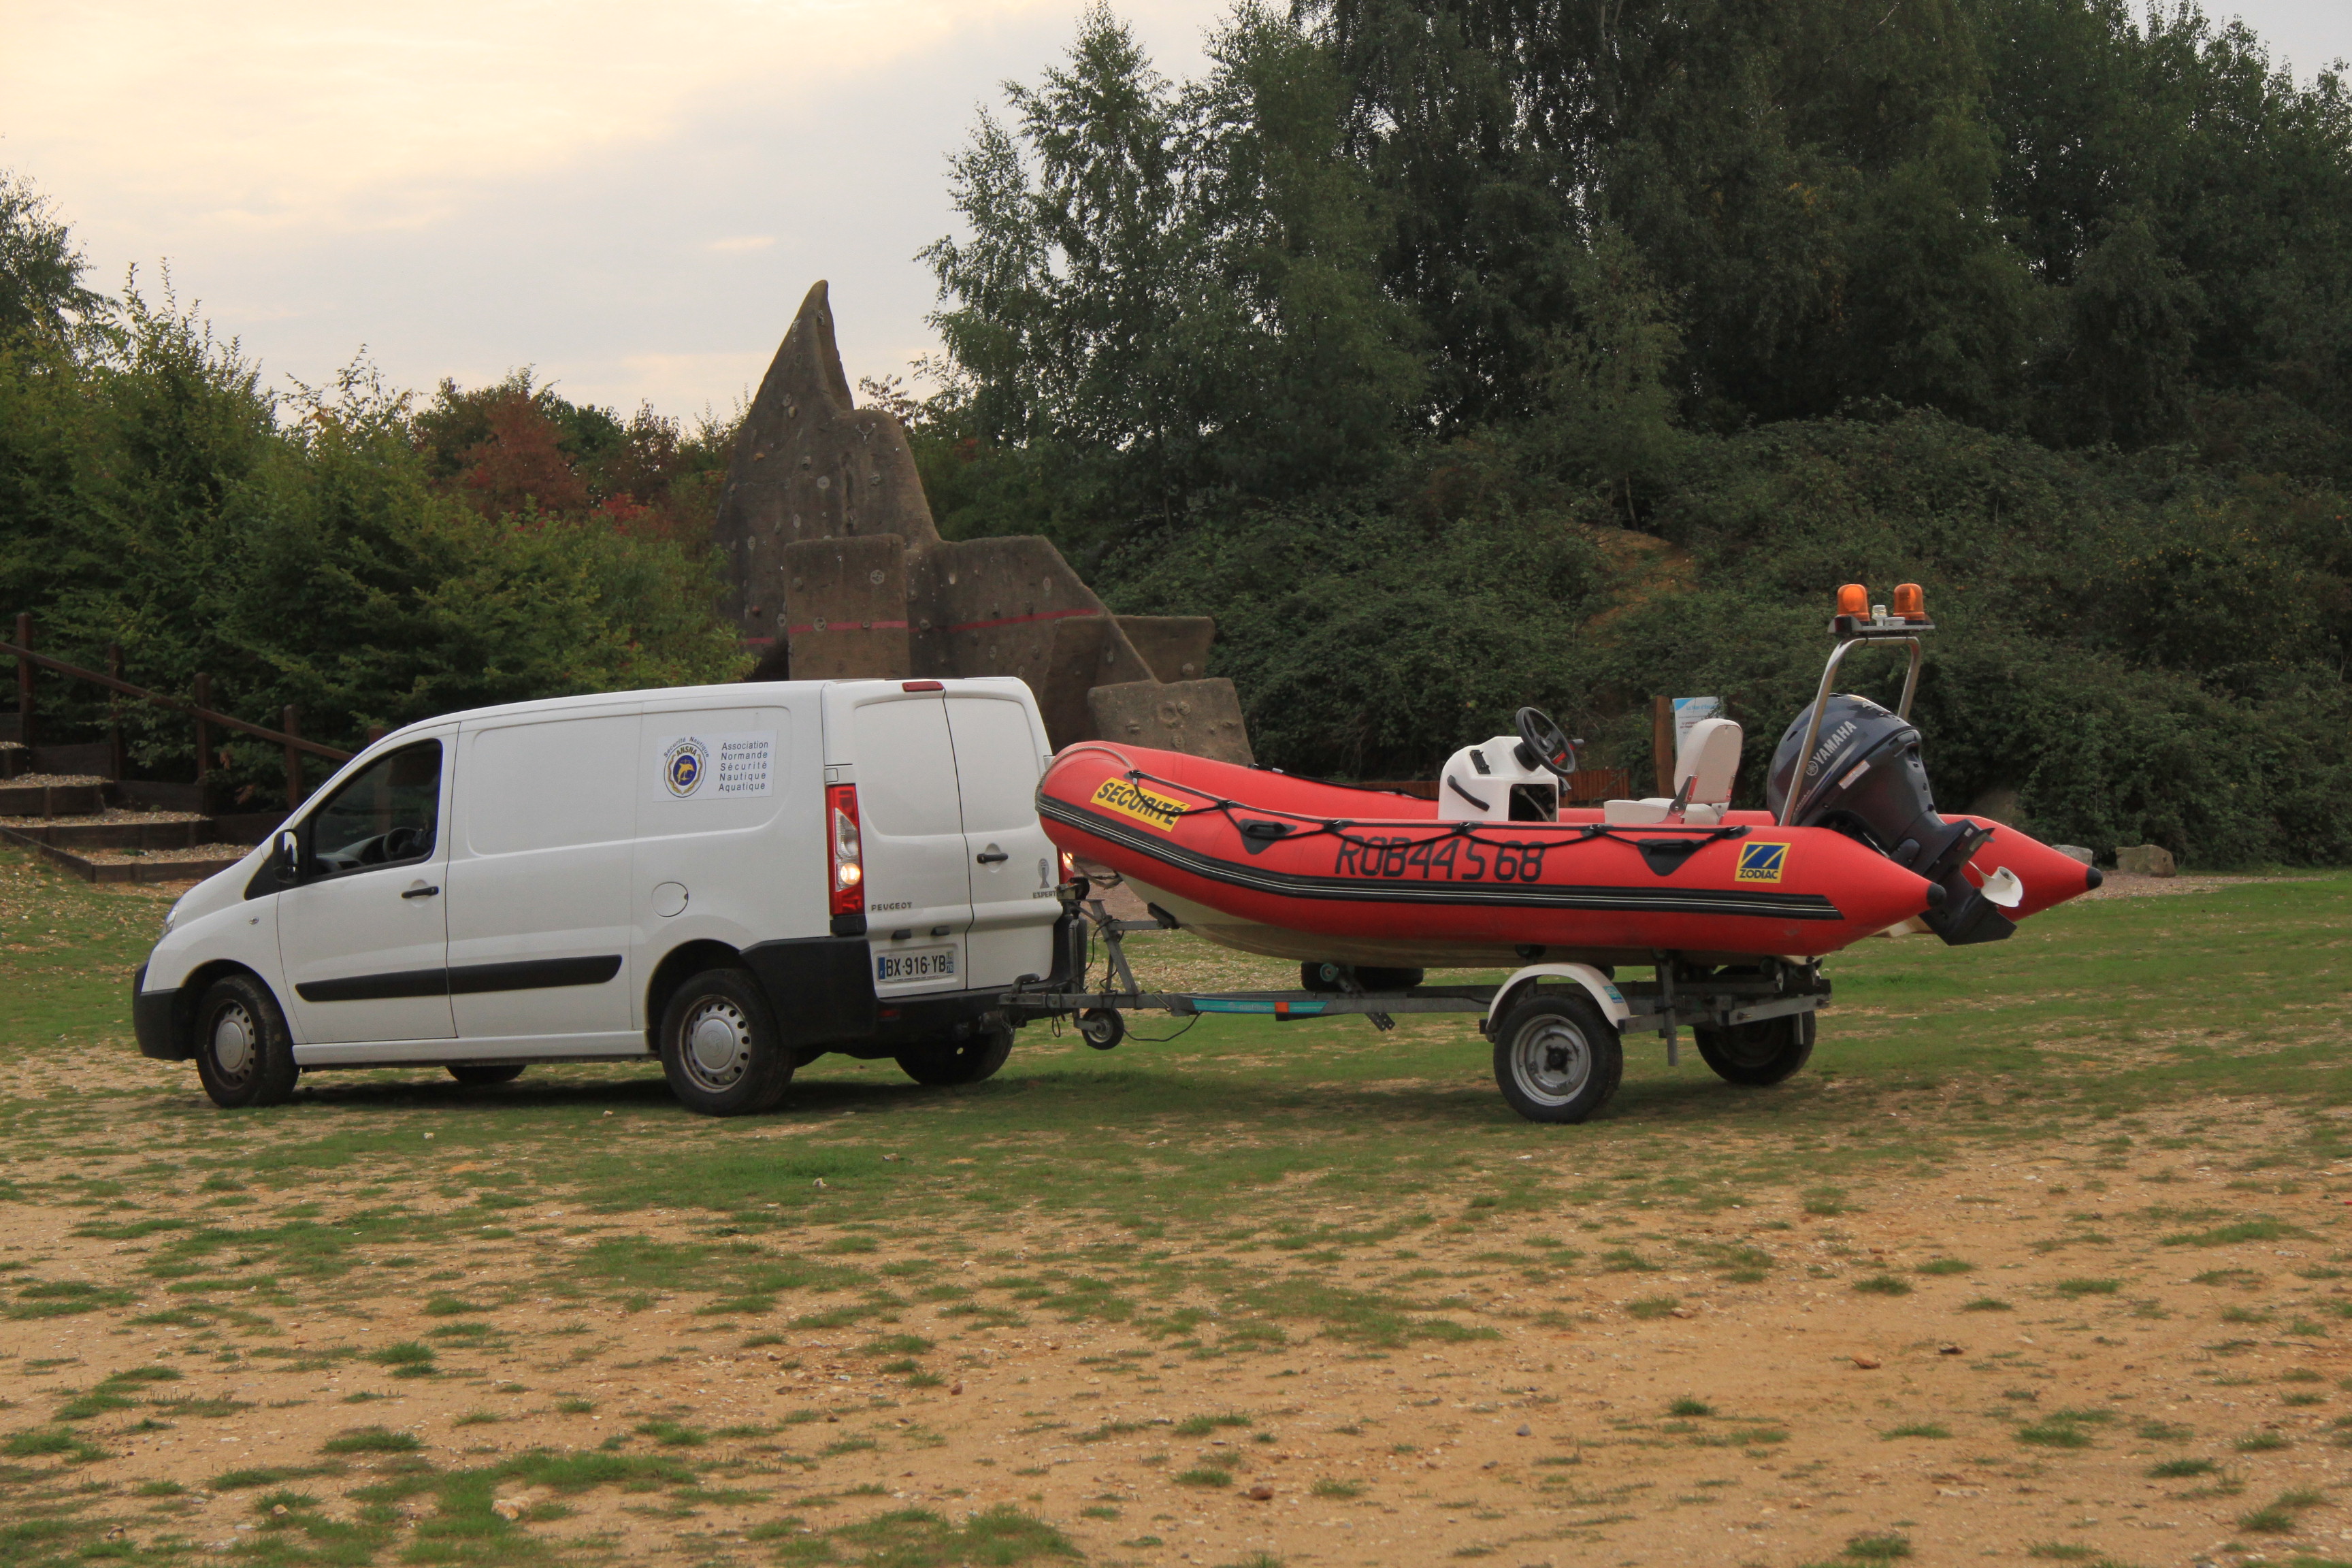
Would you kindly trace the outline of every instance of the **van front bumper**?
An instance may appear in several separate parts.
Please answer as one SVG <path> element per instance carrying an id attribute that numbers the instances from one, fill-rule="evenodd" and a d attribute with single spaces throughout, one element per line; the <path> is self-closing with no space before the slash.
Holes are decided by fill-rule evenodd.
<path id="1" fill-rule="evenodd" d="M 141 964 L 132 981 L 132 1018 L 135 1036 L 141 1054 L 149 1058 L 170 1061 L 184 1060 L 192 1054 L 179 1038 L 176 1026 L 180 990 L 174 989 L 148 992 L 142 987 L 148 966 Z"/>

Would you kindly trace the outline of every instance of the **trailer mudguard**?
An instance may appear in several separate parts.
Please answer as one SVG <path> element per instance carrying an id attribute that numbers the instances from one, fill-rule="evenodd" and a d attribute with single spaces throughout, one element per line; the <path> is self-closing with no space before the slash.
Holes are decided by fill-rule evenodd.
<path id="1" fill-rule="evenodd" d="M 1483 1030 L 1491 1037 L 1495 1025 L 1507 1008 L 1515 1003 L 1521 990 L 1545 978 L 1567 979 L 1581 986 L 1612 1024 L 1622 1030 L 1632 1016 L 1632 1008 L 1611 979 L 1593 965 L 1575 963 L 1538 963 L 1517 970 L 1497 989 L 1483 1024 Z"/>

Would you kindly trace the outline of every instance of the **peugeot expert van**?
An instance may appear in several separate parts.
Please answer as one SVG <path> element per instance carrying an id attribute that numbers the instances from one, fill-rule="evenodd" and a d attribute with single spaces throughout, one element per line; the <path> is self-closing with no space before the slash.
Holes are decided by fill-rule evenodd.
<path id="1" fill-rule="evenodd" d="M 1017 679 L 758 683 L 587 696 L 481 709 L 414 724 L 366 748 L 247 859 L 179 900 L 133 985 L 135 1030 L 144 1056 L 195 1062 L 207 1095 L 223 1108 L 284 1101 L 302 1071 L 432 1063 L 467 1083 L 505 1082 L 534 1062 L 657 1058 L 680 1100 L 708 1114 L 755 1113 L 779 1102 L 794 1068 L 829 1051 L 897 1059 L 919 1082 L 968 1084 L 989 1077 L 1006 1059 L 1013 1028 L 996 1001 L 1016 980 L 1054 976 L 1061 858 L 1039 825 L 1034 795 L 1050 748 L 1031 691 Z"/>

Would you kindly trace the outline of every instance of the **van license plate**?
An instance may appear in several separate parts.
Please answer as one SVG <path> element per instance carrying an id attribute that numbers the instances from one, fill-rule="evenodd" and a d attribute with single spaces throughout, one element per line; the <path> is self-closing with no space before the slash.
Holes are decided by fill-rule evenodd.
<path id="1" fill-rule="evenodd" d="M 887 952 L 875 955 L 877 983 L 898 983 L 951 977 L 956 973 L 955 951 L 952 947 Z"/>

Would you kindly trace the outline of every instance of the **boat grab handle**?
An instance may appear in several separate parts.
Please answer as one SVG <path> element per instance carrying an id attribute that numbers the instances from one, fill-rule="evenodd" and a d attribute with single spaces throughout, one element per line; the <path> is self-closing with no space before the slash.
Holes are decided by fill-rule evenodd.
<path id="1" fill-rule="evenodd" d="M 1895 638 L 1857 637 L 1841 640 L 1829 657 L 1811 710 L 1803 744 L 1798 754 L 1799 771 L 1783 803 L 1778 826 L 1788 826 L 1807 792 L 1803 787 L 1803 763 L 1811 757 L 1823 718 L 1823 708 L 1836 672 L 1848 652 L 1865 642 L 1895 642 L 1908 647 L 1908 668 L 1895 716 L 1907 722 L 1923 659 L 1923 646 L 1916 637 Z"/>

